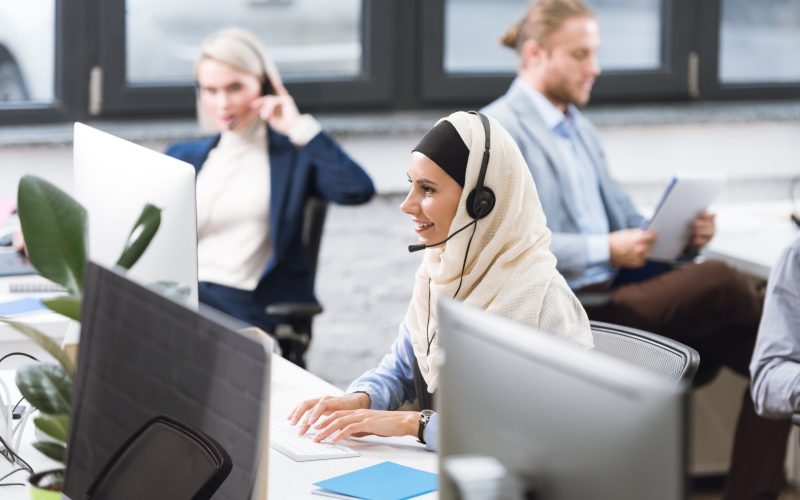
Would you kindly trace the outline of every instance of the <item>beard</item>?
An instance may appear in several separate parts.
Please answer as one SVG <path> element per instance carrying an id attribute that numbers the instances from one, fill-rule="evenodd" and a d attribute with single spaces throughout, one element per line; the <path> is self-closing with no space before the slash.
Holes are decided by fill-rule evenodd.
<path id="1" fill-rule="evenodd" d="M 559 103 L 565 106 L 571 104 L 580 107 L 584 106 L 589 102 L 591 93 L 585 95 L 579 90 L 573 90 L 569 83 L 563 80 L 561 80 L 547 85 L 545 89 L 545 94 L 551 101 Z"/>

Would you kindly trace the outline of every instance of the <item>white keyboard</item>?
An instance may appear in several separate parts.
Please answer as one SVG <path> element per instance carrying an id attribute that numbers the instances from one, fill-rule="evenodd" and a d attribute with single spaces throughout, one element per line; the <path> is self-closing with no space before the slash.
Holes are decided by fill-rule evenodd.
<path id="1" fill-rule="evenodd" d="M 279 426 L 271 426 L 270 435 L 270 445 L 278 451 L 298 462 L 341 458 L 356 457 L 361 454 L 347 447 L 323 442 L 317 443 L 312 441 L 313 433 L 310 432 L 305 435 L 301 436 L 297 434 L 297 428 Z"/>

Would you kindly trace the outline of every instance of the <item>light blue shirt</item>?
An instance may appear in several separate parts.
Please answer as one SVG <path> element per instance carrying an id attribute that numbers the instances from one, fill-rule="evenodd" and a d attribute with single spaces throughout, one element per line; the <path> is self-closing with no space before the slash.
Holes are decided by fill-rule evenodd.
<path id="1" fill-rule="evenodd" d="M 568 281 L 571 288 L 576 289 L 589 285 L 609 280 L 615 272 L 610 265 L 609 224 L 599 185 L 599 180 L 588 151 L 575 123 L 573 105 L 568 105 L 566 113 L 562 112 L 537 90 L 529 85 L 522 85 L 550 131 L 563 161 L 559 175 L 564 177 L 563 187 L 567 190 L 566 197 L 574 205 L 578 220 L 576 222 L 582 234 L 587 235 L 589 265 L 581 276 Z"/>
<path id="2" fill-rule="evenodd" d="M 764 307 L 750 369 L 752 381 L 751 390 L 755 408 L 759 415 L 775 418 L 787 417 L 800 410 L 800 237 L 786 251 L 770 275 Z"/>
<path id="3" fill-rule="evenodd" d="M 412 402 L 416 400 L 416 391 L 414 379 L 414 364 L 415 356 L 409 333 L 404 323 L 399 326 L 399 334 L 393 343 L 390 352 L 384 356 L 378 367 L 365 372 L 348 387 L 347 392 L 364 391 L 370 396 L 372 410 L 392 410 L 396 409 L 406 402 Z M 434 451 L 438 449 L 438 413 L 434 413 L 427 424 L 424 437 L 428 449 Z"/>

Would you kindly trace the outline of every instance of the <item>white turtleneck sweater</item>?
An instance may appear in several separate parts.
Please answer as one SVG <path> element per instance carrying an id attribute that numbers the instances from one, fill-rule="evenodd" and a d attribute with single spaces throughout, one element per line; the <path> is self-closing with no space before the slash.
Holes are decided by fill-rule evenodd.
<path id="1" fill-rule="evenodd" d="M 254 290 L 264 269 L 272 254 L 272 244 L 269 224 L 270 182 L 270 168 L 267 150 L 267 128 L 261 120 L 254 120 L 251 125 L 241 131 L 224 131 L 217 146 L 211 151 L 197 177 L 196 186 L 198 233 L 198 276 L 200 281 L 206 281 L 245 290 Z M 310 115 L 303 115 L 290 132 L 289 138 L 297 147 L 302 147 L 320 131 L 320 125 Z"/>

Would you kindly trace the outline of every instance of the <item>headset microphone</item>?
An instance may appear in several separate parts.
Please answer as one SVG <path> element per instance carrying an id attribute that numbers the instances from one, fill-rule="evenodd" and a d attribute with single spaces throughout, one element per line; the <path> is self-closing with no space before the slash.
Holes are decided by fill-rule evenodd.
<path id="1" fill-rule="evenodd" d="M 445 243 L 455 236 L 459 233 L 471 226 L 477 223 L 477 219 L 475 219 L 466 224 L 456 231 L 451 234 L 445 239 L 437 243 L 433 244 L 414 244 L 408 246 L 408 251 L 411 253 L 422 250 L 426 248 L 434 247 L 439 246 Z"/>

